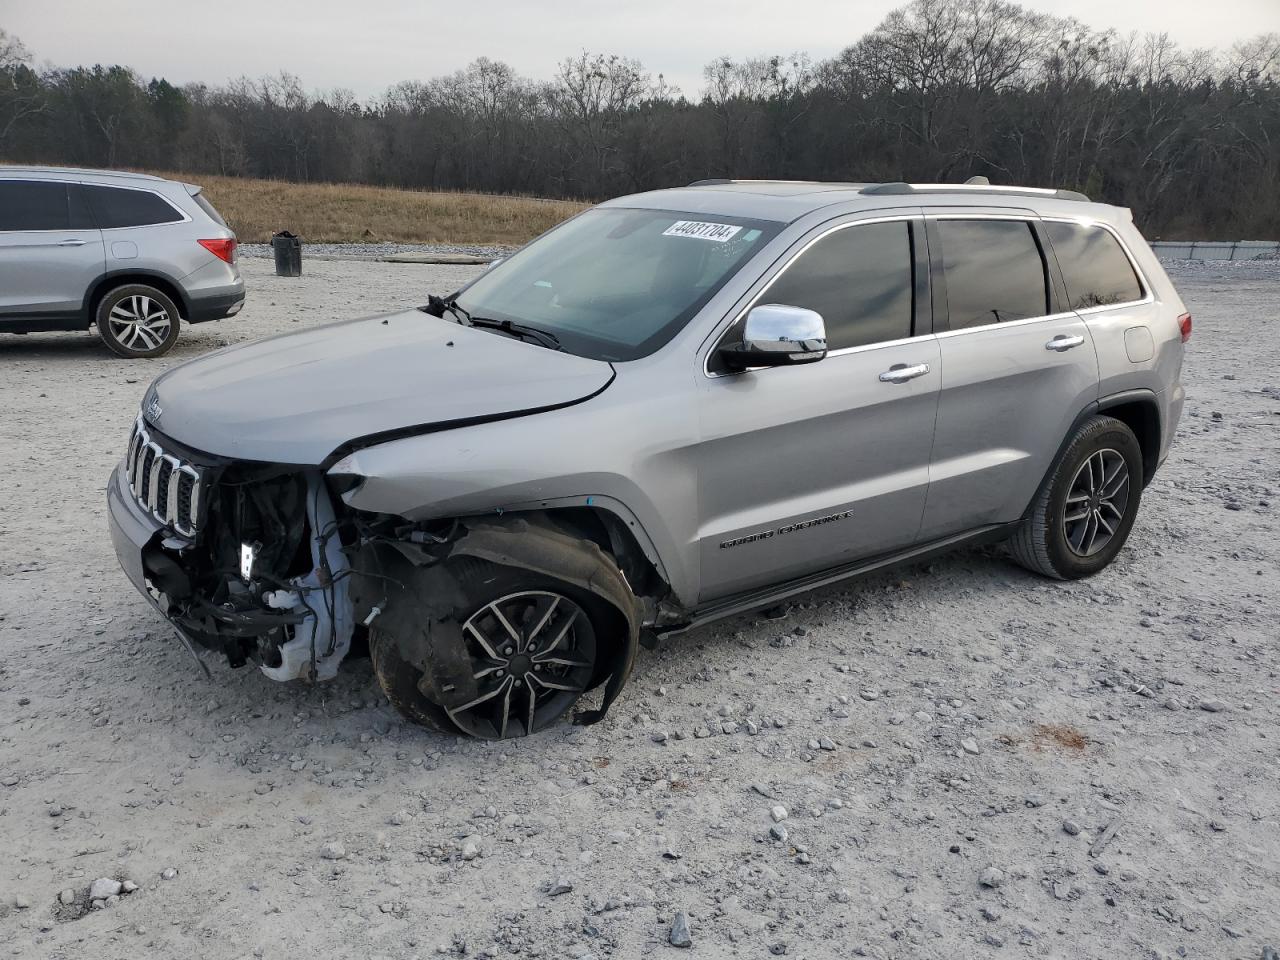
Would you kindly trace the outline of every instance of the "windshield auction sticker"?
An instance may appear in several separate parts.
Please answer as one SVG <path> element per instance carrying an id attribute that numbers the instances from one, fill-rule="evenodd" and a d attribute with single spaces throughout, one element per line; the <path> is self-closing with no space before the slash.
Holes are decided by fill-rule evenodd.
<path id="1" fill-rule="evenodd" d="M 709 240 L 722 243 L 728 241 L 741 231 L 741 226 L 709 222 L 687 221 L 677 221 L 663 232 L 663 236 L 673 236 Z"/>

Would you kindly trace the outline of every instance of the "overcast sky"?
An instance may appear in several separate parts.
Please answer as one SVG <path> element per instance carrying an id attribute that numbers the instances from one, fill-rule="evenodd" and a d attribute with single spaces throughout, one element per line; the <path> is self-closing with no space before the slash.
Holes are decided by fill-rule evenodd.
<path id="1" fill-rule="evenodd" d="M 219 0 L 0 0 L 0 27 L 22 39 L 38 61 L 67 66 L 100 62 L 128 64 L 145 76 L 163 76 L 178 84 L 199 80 L 218 84 L 232 77 L 290 71 L 309 89 L 349 88 L 361 99 L 378 94 L 394 82 L 451 73 L 481 55 L 508 62 L 523 76 L 550 79 L 558 61 L 583 49 L 634 57 L 694 98 L 701 92 L 701 66 L 718 56 L 742 57 L 807 50 L 815 59 L 831 56 L 869 30 L 900 3 L 889 0 L 601 0 Z M 1023 0 L 1025 6 L 1075 17 L 1097 28 L 1167 31 L 1181 46 L 1227 46 L 1238 39 L 1280 29 L 1280 0 Z"/>

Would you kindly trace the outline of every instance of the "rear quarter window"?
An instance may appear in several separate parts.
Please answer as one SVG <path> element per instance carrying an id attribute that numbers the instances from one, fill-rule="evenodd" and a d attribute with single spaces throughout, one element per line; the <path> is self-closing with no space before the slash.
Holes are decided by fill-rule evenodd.
<path id="1" fill-rule="evenodd" d="M 85 196 L 93 210 L 99 227 L 105 229 L 162 224 L 182 221 L 185 217 L 175 207 L 156 194 L 145 190 L 126 189 L 86 184 L 82 187 Z"/>
<path id="2" fill-rule="evenodd" d="M 1060 267 L 1067 290 L 1070 309 L 1078 310 L 1124 303 L 1140 300 L 1144 292 L 1133 266 L 1117 240 L 1107 229 L 1097 226 L 1074 223 L 1046 222 L 1044 225 Z"/>
<path id="3" fill-rule="evenodd" d="M 223 227 L 229 227 L 224 219 L 202 193 L 195 193 L 192 198 L 206 215 L 217 224 Z"/>

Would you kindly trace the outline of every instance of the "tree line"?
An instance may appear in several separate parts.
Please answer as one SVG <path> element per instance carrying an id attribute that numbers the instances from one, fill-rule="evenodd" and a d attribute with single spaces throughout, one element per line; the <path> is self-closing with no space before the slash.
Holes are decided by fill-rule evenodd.
<path id="1" fill-rule="evenodd" d="M 1130 208 L 1149 236 L 1269 240 L 1280 235 L 1280 34 L 1261 35 L 1226 50 L 1182 50 L 1164 35 L 1124 36 L 999 0 L 913 0 L 830 60 L 815 61 L 803 54 L 711 61 L 695 99 L 629 58 L 584 52 L 564 60 L 547 82 L 521 77 L 509 65 L 483 57 L 449 76 L 406 81 L 363 103 L 348 91 L 310 92 L 291 74 L 176 86 L 161 78 L 145 79 L 125 65 L 38 67 L 19 39 L 0 30 L 0 160 L 137 168 L 306 181 L 353 182 L 412 188 L 526 194 L 591 200 L 714 177 L 879 181 L 957 182 L 976 174 L 997 183 L 1066 187 Z"/>

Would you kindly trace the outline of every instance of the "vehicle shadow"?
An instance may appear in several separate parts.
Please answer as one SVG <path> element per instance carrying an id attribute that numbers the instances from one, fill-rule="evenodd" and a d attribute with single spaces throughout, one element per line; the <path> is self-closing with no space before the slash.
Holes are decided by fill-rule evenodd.
<path id="1" fill-rule="evenodd" d="M 110 351 L 94 331 L 78 331 L 20 334 L 6 333 L 0 329 L 0 362 L 9 359 L 37 360 L 53 362 L 72 361 L 103 361 L 142 368 L 149 364 L 160 366 L 171 361 L 189 359 L 222 347 L 227 343 L 216 331 L 194 331 L 185 326 L 172 350 L 160 357 L 132 359 L 120 357 Z"/>

